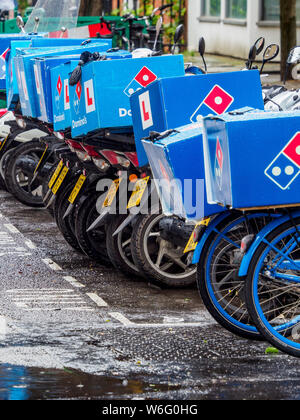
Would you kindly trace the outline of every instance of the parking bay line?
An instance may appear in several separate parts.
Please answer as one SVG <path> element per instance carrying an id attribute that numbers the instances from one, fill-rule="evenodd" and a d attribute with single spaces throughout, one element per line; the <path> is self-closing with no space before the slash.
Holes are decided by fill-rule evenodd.
<path id="1" fill-rule="evenodd" d="M 70 276 L 65 276 L 64 279 L 65 280 L 70 284 L 75 287 L 78 288 L 83 288 L 86 286 L 76 280 L 74 277 Z"/>
<path id="2" fill-rule="evenodd" d="M 99 307 L 108 307 L 108 304 L 100 297 L 95 293 L 86 293 L 87 296 Z"/>
<path id="3" fill-rule="evenodd" d="M 49 258 L 44 258 L 46 259 L 42 259 L 42 260 L 48 267 L 54 271 L 62 271 L 62 268 L 56 263 Z"/>

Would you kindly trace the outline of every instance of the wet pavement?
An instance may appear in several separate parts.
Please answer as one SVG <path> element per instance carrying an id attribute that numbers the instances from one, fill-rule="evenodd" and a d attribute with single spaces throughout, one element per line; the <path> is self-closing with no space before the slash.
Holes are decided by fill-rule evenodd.
<path id="1" fill-rule="evenodd" d="M 151 287 L 146 281 L 127 278 L 113 269 L 100 266 L 72 250 L 65 242 L 47 211 L 27 208 L 20 204 L 7 193 L 0 192 L 0 387 L 0 399 L 198 399 L 248 399 L 259 398 L 298 399 L 300 395 L 300 361 L 281 354 L 265 355 L 268 344 L 251 342 L 234 337 L 215 323 L 206 311 L 196 289 L 180 290 L 165 290 Z"/>

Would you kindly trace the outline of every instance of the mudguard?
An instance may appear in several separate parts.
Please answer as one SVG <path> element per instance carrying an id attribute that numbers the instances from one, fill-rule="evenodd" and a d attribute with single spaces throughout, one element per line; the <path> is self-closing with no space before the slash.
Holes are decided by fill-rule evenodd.
<path id="1" fill-rule="evenodd" d="M 208 226 L 205 230 L 194 252 L 192 263 L 193 264 L 198 264 L 202 250 L 204 246 L 206 241 L 210 235 L 218 225 L 221 222 L 231 215 L 231 211 L 224 211 L 224 212 L 218 215 Z"/>
<path id="2" fill-rule="evenodd" d="M 239 274 L 240 277 L 244 277 L 247 276 L 248 272 L 253 256 L 260 245 L 272 231 L 282 224 L 290 220 L 290 217 L 287 215 L 276 218 L 263 229 L 260 231 L 252 245 L 249 250 L 244 257 L 241 264 Z M 300 210 L 293 212 L 293 217 L 300 217 Z"/>

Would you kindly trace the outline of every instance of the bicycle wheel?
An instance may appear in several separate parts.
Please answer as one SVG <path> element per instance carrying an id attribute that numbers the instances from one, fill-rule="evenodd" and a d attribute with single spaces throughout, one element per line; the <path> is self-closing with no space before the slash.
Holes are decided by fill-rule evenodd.
<path id="1" fill-rule="evenodd" d="M 240 260 L 235 254 L 240 248 L 242 239 L 247 235 L 252 234 L 257 234 L 270 220 L 270 216 L 266 214 L 251 214 L 247 215 L 233 214 L 221 222 L 207 240 L 204 247 L 198 264 L 197 277 L 198 288 L 202 299 L 207 309 L 216 321 L 229 331 L 243 338 L 255 340 L 260 340 L 261 337 L 250 317 L 245 304 L 245 280 L 238 277 L 240 265 Z"/>
<path id="2" fill-rule="evenodd" d="M 300 357 L 300 217 L 294 221 L 289 221 L 280 226 L 268 235 L 266 239 L 259 247 L 253 256 L 250 267 L 246 283 L 246 301 L 249 312 L 258 329 L 265 338 L 273 345 L 280 350 L 293 356 Z"/>

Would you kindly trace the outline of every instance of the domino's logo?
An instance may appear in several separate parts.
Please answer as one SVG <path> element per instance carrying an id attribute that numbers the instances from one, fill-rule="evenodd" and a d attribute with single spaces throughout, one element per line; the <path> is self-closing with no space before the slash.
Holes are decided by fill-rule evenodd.
<path id="1" fill-rule="evenodd" d="M 265 175 L 281 189 L 283 190 L 287 190 L 300 174 L 300 132 L 298 132 L 289 142 L 284 148 L 276 157 L 268 167 L 265 171 Z"/>
<path id="2" fill-rule="evenodd" d="M 0 79 L 5 79 L 6 77 L 6 57 L 9 51 L 9 49 L 6 49 L 0 56 Z"/>
<path id="3" fill-rule="evenodd" d="M 203 115 L 209 115 L 207 114 L 212 111 L 219 116 L 227 111 L 234 101 L 234 97 L 233 97 L 221 87 L 219 85 L 215 85 L 202 102 L 193 114 L 190 119 L 192 123 L 196 123 L 200 121 Z"/>
<path id="4" fill-rule="evenodd" d="M 217 138 L 216 150 L 215 163 L 215 174 L 216 180 L 220 190 L 221 190 L 222 186 L 223 170 L 224 159 L 224 155 L 219 138 Z"/>
<path id="5" fill-rule="evenodd" d="M 124 90 L 125 95 L 129 97 L 140 89 L 145 88 L 157 79 L 157 76 L 149 69 L 148 69 L 145 65 Z"/>
<path id="6" fill-rule="evenodd" d="M 76 88 L 74 93 L 73 106 L 76 114 L 78 115 L 79 113 L 80 108 L 80 104 L 82 93 L 82 86 L 80 81 L 79 81 L 76 86 Z"/>

